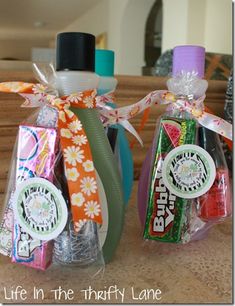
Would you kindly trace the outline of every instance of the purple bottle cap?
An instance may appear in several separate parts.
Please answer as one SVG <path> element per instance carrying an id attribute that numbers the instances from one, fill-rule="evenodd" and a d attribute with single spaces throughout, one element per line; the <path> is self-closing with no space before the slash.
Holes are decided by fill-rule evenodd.
<path id="1" fill-rule="evenodd" d="M 172 73 L 173 77 L 180 73 L 181 71 L 190 72 L 194 71 L 197 72 L 199 78 L 203 78 L 204 76 L 205 64 L 205 48 L 200 46 L 188 45 L 184 45 L 182 46 L 178 46 L 173 49 L 173 62 Z"/>

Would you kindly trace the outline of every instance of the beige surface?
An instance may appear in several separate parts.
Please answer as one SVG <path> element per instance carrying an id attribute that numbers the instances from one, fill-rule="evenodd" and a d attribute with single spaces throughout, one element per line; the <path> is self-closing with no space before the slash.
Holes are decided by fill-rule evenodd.
<path id="1" fill-rule="evenodd" d="M 116 284 L 120 290 L 125 288 L 125 303 L 137 303 L 142 301 L 133 300 L 131 294 L 131 287 L 134 287 L 135 296 L 143 289 L 161 289 L 161 301 L 149 300 L 141 302 L 150 303 L 227 303 L 232 303 L 232 228 L 230 220 L 211 229 L 208 237 L 201 241 L 182 246 L 178 245 L 143 242 L 136 207 L 136 198 L 137 186 L 135 182 L 131 203 L 128 207 L 122 239 L 112 263 L 107 266 L 102 280 L 101 275 L 95 280 L 84 280 L 82 273 L 77 269 L 59 269 L 53 266 L 45 272 L 37 271 L 19 265 L 11 264 L 8 258 L 0 256 L 0 302 L 14 302 L 4 300 L 4 286 L 8 291 L 13 287 L 20 285 L 28 291 L 27 303 L 54 303 L 53 293 L 49 291 L 60 286 L 65 289 L 73 289 L 75 296 L 71 303 L 95 303 L 94 297 L 90 300 L 84 300 L 84 293 L 79 291 L 91 286 L 97 290 L 102 290 Z M 43 301 L 32 299 L 33 286 L 44 289 L 45 297 Z M 105 303 L 120 303 L 122 299 L 113 297 L 111 301 L 107 299 Z M 61 303 L 69 303 L 62 298 Z"/>

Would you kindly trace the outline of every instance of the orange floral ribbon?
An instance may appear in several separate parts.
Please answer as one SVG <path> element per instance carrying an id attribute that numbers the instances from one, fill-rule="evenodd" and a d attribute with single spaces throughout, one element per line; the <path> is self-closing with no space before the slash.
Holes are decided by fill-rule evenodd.
<path id="1" fill-rule="evenodd" d="M 46 87 L 40 84 L 27 83 L 21 82 L 5 82 L 0 84 L 0 91 L 5 92 L 18 93 L 26 99 L 26 103 L 28 107 L 33 107 L 37 104 L 44 103 L 50 105 L 58 110 L 58 127 L 60 138 L 60 143 L 63 155 L 71 205 L 72 214 L 74 223 L 75 231 L 78 232 L 86 221 L 90 220 L 102 224 L 102 220 L 101 207 L 99 198 L 96 174 L 94 167 L 90 146 L 87 137 L 80 120 L 76 116 L 69 108 L 71 106 L 79 108 L 95 108 L 96 104 L 95 100 L 96 90 L 91 90 L 82 92 L 59 98 L 57 96 L 46 93 Z"/>

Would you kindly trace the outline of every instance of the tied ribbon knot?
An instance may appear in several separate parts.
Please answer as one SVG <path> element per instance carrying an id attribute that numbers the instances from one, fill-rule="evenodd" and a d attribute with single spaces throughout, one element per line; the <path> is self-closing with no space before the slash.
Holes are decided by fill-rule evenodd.
<path id="1" fill-rule="evenodd" d="M 143 112 L 148 111 L 152 105 L 168 105 L 168 110 L 178 109 L 180 111 L 184 111 L 188 113 L 202 126 L 209 129 L 230 140 L 232 140 L 232 125 L 228 122 L 221 118 L 205 110 L 203 102 L 206 96 L 204 95 L 197 99 L 193 99 L 193 97 L 187 96 L 179 96 L 169 91 L 165 90 L 157 90 L 150 93 L 145 97 L 136 103 L 131 105 L 122 107 L 112 110 L 108 110 L 104 108 L 99 111 L 103 119 L 104 126 L 112 124 L 120 123 L 126 120 L 128 120 Z"/>
<path id="2" fill-rule="evenodd" d="M 57 125 L 59 133 L 61 147 L 64 160 L 65 173 L 67 179 L 71 208 L 75 231 L 78 232 L 86 221 L 90 220 L 102 224 L 102 220 L 101 207 L 99 198 L 96 174 L 90 147 L 85 131 L 80 120 L 70 109 L 70 107 L 85 108 L 96 108 L 96 103 L 95 98 L 96 94 L 96 90 L 90 90 L 59 98 L 55 95 L 49 94 L 46 91 L 47 88 L 40 84 L 35 84 L 19 82 L 6 82 L 0 84 L 0 91 L 7 92 L 13 92 L 18 93 L 26 99 L 24 105 L 28 107 L 33 107 L 46 104 L 58 110 L 58 120 Z"/>

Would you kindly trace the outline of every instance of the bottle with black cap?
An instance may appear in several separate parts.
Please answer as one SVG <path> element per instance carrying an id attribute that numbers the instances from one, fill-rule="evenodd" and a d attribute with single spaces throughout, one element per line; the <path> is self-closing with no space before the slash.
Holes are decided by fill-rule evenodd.
<path id="1" fill-rule="evenodd" d="M 89 141 L 90 146 L 97 175 L 99 193 L 101 201 L 103 220 L 103 225 L 98 231 L 100 241 L 103 251 L 103 255 L 106 262 L 110 261 L 115 251 L 120 239 L 122 231 L 124 215 L 124 202 L 120 176 L 117 163 L 115 159 L 97 110 L 95 109 L 88 109 L 70 108 L 79 118 L 84 128 Z M 60 95 L 66 95 L 87 90 L 98 88 L 99 77 L 94 73 L 95 69 L 95 37 L 89 33 L 69 32 L 67 33 L 59 33 L 57 37 L 56 56 L 56 79 L 57 89 Z"/>

